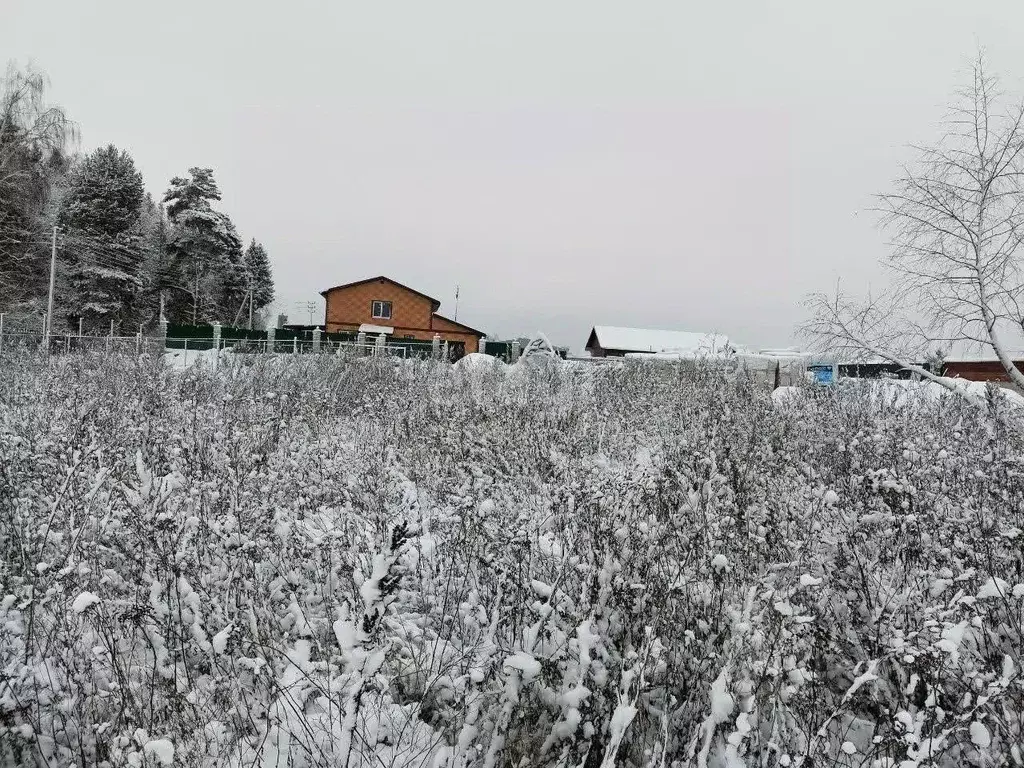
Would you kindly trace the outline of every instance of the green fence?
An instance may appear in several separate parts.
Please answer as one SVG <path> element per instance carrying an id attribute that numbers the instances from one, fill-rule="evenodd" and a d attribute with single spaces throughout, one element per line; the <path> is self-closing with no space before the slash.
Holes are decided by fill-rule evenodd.
<path id="1" fill-rule="evenodd" d="M 414 358 L 426 359 L 433 355 L 433 343 L 403 339 L 399 339 L 388 343 L 387 347 L 404 349 L 403 357 Z M 459 359 L 465 355 L 464 342 L 448 342 L 448 348 L 449 360 L 454 361 Z M 442 354 L 444 347 L 444 341 L 441 345 Z"/>
<path id="2" fill-rule="evenodd" d="M 337 332 L 335 333 L 326 333 L 322 335 L 324 339 L 334 344 L 350 344 L 358 342 L 358 333 L 354 332 Z"/>
<path id="3" fill-rule="evenodd" d="M 214 334 L 212 325 L 199 325 L 169 324 L 167 330 L 166 348 L 173 349 L 206 350 L 213 348 L 213 340 Z"/>
<path id="4" fill-rule="evenodd" d="M 221 332 L 221 338 L 224 340 L 234 340 L 265 341 L 267 338 L 267 332 L 263 330 L 226 327 L 222 327 Z M 169 331 L 168 335 L 171 335 Z"/>
<path id="5" fill-rule="evenodd" d="M 484 349 L 485 353 L 503 360 L 506 362 L 512 362 L 512 352 L 514 341 L 509 341 L 487 340 Z M 562 359 L 566 359 L 568 354 L 568 349 L 561 347 L 555 347 L 553 351 Z M 525 349 L 525 343 L 520 342 L 520 353 Z"/>
<path id="6" fill-rule="evenodd" d="M 506 341 L 497 341 L 487 340 L 484 346 L 484 352 L 488 355 L 496 357 L 507 362 L 512 362 L 512 349 L 513 343 Z"/>
<path id="7" fill-rule="evenodd" d="M 167 330 L 166 349 L 208 350 L 213 348 L 214 329 L 212 325 L 169 324 Z M 220 332 L 222 346 L 232 348 L 238 351 L 261 351 L 267 348 L 268 331 L 222 326 Z M 272 352 L 311 351 L 315 340 L 313 330 L 279 328 L 274 330 L 274 343 Z M 389 337 L 385 345 L 391 355 L 396 353 L 406 358 L 430 358 L 433 354 L 433 343 L 429 341 Z M 321 348 L 326 351 L 333 346 L 358 344 L 360 333 L 350 332 L 320 333 Z M 465 355 L 465 344 L 461 342 L 448 342 L 448 360 L 456 361 Z M 363 336 L 365 345 L 375 346 L 377 335 L 367 334 Z M 488 344 L 488 353 L 493 355 L 492 344 Z"/>

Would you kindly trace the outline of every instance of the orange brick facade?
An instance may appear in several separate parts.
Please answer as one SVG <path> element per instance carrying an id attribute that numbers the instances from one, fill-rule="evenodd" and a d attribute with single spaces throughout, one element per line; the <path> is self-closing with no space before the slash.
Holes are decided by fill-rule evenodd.
<path id="1" fill-rule="evenodd" d="M 439 334 L 441 338 L 453 341 L 463 341 L 466 353 L 477 352 L 481 335 L 476 332 L 468 333 L 466 326 L 451 321 L 435 313 L 432 317 L 432 325 L 431 336 L 435 333 Z"/>
<path id="2" fill-rule="evenodd" d="M 321 294 L 325 297 L 325 328 L 328 333 L 343 331 L 357 331 L 361 324 L 370 324 L 394 328 L 393 338 L 431 341 L 436 333 L 443 340 L 463 343 L 466 353 L 477 352 L 481 334 L 473 329 L 435 314 L 441 303 L 384 277 L 380 277 L 329 289 Z M 372 314 L 373 301 L 389 301 L 392 305 L 391 319 L 374 318 Z"/>

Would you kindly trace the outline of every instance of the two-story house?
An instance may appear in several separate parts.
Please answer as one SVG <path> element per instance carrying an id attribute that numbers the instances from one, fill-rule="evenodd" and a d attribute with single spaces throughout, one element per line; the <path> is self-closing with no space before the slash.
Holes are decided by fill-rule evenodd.
<path id="1" fill-rule="evenodd" d="M 482 332 L 438 314 L 440 302 L 433 298 L 384 276 L 380 276 L 332 287 L 320 293 L 325 299 L 325 330 L 329 333 L 362 331 L 372 335 L 384 333 L 395 340 L 431 341 L 436 335 L 464 353 L 477 352 Z"/>

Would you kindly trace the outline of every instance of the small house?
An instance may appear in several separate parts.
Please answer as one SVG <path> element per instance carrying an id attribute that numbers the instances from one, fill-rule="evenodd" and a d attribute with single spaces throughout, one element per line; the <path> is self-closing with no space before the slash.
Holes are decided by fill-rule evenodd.
<path id="1" fill-rule="evenodd" d="M 585 347 L 592 357 L 625 357 L 629 355 L 673 355 L 681 357 L 704 357 L 723 355 L 734 350 L 727 336 L 718 334 L 668 330 L 659 330 L 606 326 L 593 326 Z"/>
<path id="2" fill-rule="evenodd" d="M 485 333 L 439 314 L 440 301 L 385 276 L 378 276 L 328 288 L 320 294 L 325 298 L 325 330 L 329 333 L 348 332 L 365 333 L 372 336 L 385 335 L 389 342 L 414 341 L 430 342 L 436 336 L 450 345 L 456 358 L 466 354 L 478 351 L 479 342 Z"/>
<path id="3" fill-rule="evenodd" d="M 1009 385 L 1010 381 L 1009 376 L 1001 362 L 992 355 L 987 357 L 966 355 L 953 358 L 948 358 L 943 361 L 942 376 L 964 379 L 970 381 L 991 382 L 1004 386 Z M 1016 350 L 1010 354 L 1014 365 L 1018 370 L 1024 372 L 1024 353 Z"/>

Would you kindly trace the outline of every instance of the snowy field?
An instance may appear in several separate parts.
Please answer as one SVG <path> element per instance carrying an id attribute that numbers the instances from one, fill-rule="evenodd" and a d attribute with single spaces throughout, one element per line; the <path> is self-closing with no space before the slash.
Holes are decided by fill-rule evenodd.
<path id="1" fill-rule="evenodd" d="M 1023 766 L 1024 454 L 1019 409 L 996 398 L 978 405 L 905 388 L 897 399 L 857 389 L 776 396 L 739 378 L 663 364 L 505 366 L 474 358 L 457 366 L 305 356 L 222 361 L 218 368 L 121 357 L 5 358 L 0 368 L 0 766 L 348 766 L 565 766 Z"/>

